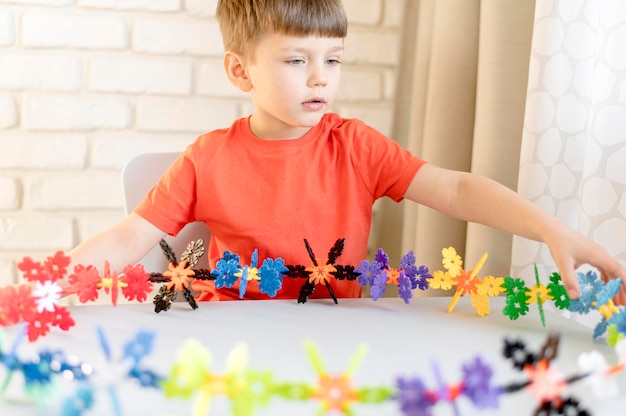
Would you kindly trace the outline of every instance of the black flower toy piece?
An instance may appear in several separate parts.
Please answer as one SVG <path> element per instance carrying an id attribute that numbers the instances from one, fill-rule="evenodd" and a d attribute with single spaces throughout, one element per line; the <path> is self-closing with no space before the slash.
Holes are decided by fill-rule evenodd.
<path id="1" fill-rule="evenodd" d="M 160 242 L 161 249 L 169 262 L 169 270 L 163 273 L 151 273 L 150 280 L 155 283 L 167 283 L 161 286 L 157 295 L 156 294 L 153 301 L 156 313 L 169 310 L 173 301 L 177 298 L 178 291 L 182 292 L 185 299 L 194 310 L 198 308 L 197 303 L 191 291 L 191 285 L 192 279 L 199 279 L 206 280 L 211 279 L 210 272 L 204 269 L 193 269 L 197 264 L 199 259 L 204 253 L 204 245 L 202 239 L 190 242 L 185 250 L 182 254 L 179 262 L 177 261 L 176 256 L 171 248 L 163 238 Z"/>
<path id="2" fill-rule="evenodd" d="M 354 266 L 348 265 L 336 265 L 335 263 L 343 251 L 345 243 L 345 239 L 340 237 L 329 251 L 327 258 L 321 259 L 316 257 L 308 241 L 304 239 L 305 246 L 312 263 L 309 267 L 302 265 L 287 265 L 288 271 L 287 276 L 291 278 L 301 278 L 306 279 L 299 291 L 298 303 L 306 303 L 308 299 L 313 293 L 317 284 L 324 284 L 336 305 L 338 302 L 331 285 L 331 278 L 335 278 L 339 280 L 356 280 L 357 276 Z"/>

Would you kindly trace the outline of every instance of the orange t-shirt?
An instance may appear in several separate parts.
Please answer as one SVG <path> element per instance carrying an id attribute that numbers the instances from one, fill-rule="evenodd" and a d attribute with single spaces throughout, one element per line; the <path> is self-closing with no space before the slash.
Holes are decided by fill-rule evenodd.
<path id="1" fill-rule="evenodd" d="M 384 195 L 399 202 L 418 169 L 425 163 L 390 139 L 358 120 L 341 118 L 330 112 L 302 138 L 287 140 L 261 140 L 250 132 L 248 117 L 235 121 L 230 128 L 217 130 L 201 136 L 183 152 L 135 210 L 141 216 L 170 235 L 176 235 L 188 222 L 203 221 L 212 233 L 208 250 L 209 264 L 212 269 L 226 250 L 239 255 L 243 264 L 249 264 L 253 249 L 258 249 L 259 266 L 265 258 L 283 258 L 286 264 L 310 266 L 311 262 L 304 244 L 306 238 L 316 257 L 324 260 L 337 238 L 346 238 L 344 251 L 335 264 L 358 266 L 366 257 L 373 202 Z M 337 297 L 360 297 L 361 289 L 356 281 L 332 281 L 333 289 Z M 285 278 L 276 298 L 297 298 L 304 279 Z M 245 299 L 268 299 L 254 284 L 248 283 Z M 220 299 L 239 299 L 237 283 L 234 288 L 217 290 Z M 317 287 L 312 298 L 329 296 L 326 287 Z"/>

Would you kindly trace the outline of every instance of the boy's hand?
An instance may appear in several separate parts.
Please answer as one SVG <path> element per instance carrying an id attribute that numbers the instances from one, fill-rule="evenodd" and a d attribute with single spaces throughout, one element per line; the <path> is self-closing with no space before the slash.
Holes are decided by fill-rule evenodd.
<path id="1" fill-rule="evenodd" d="M 565 287 L 570 298 L 575 299 L 580 296 L 580 289 L 575 269 L 584 264 L 588 264 L 595 267 L 600 273 L 602 280 L 606 282 L 616 278 L 622 278 L 620 289 L 613 300 L 616 305 L 626 306 L 626 269 L 601 246 L 570 229 L 564 227 L 551 241 L 546 241 L 560 274 Z"/>

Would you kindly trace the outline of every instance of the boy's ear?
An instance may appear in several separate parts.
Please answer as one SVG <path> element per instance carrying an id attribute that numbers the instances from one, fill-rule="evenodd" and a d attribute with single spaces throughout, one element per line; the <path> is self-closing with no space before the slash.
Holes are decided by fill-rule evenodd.
<path id="1" fill-rule="evenodd" d="M 224 66 L 227 76 L 232 84 L 242 91 L 245 92 L 249 92 L 252 87 L 249 77 L 246 73 L 242 57 L 238 54 L 229 51 L 224 54 Z"/>

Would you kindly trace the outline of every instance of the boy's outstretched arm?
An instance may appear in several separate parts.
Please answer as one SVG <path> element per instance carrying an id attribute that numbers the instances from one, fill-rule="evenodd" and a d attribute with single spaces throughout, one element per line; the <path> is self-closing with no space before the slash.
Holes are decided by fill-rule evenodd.
<path id="1" fill-rule="evenodd" d="M 80 244 L 68 253 L 71 260 L 70 270 L 73 270 L 75 264 L 92 265 L 101 271 L 106 260 L 110 263 L 111 270 L 120 271 L 127 265 L 136 263 L 149 251 L 159 243 L 160 239 L 167 234 L 137 214 L 133 212 L 121 221 L 110 228 L 92 237 Z"/>
<path id="2" fill-rule="evenodd" d="M 626 280 L 626 269 L 607 252 L 604 248 L 570 228 L 560 221 L 546 213 L 510 189 L 488 178 L 474 174 L 449 170 L 425 163 L 416 174 L 405 193 L 405 198 L 424 205 L 459 219 L 482 224 L 547 244 L 570 297 L 577 298 L 580 292 L 575 269 L 584 264 L 590 264 L 598 269 L 604 280 L 620 277 Z M 623 281 L 621 287 L 614 300 L 617 304 L 626 305 L 626 285 Z"/>

